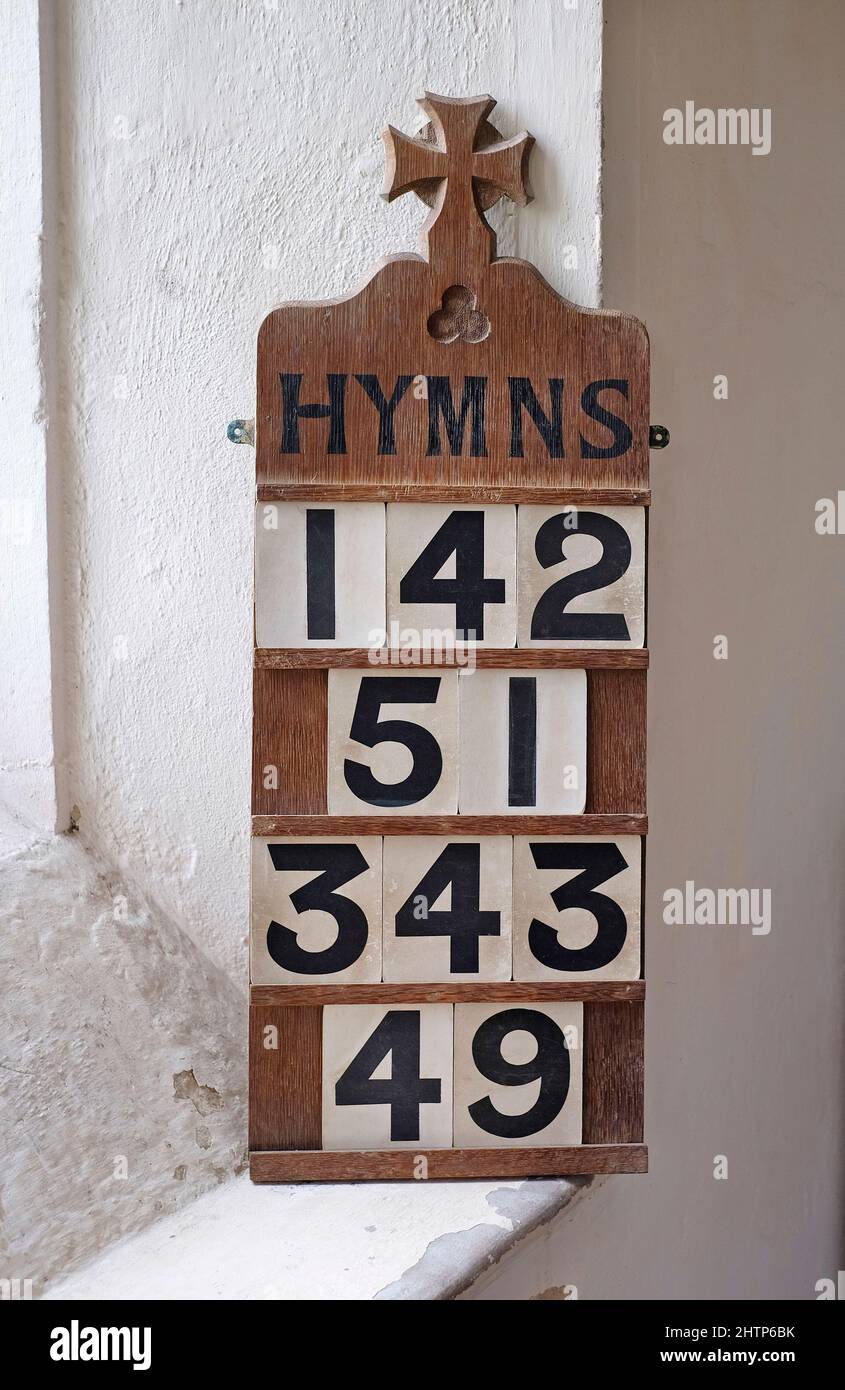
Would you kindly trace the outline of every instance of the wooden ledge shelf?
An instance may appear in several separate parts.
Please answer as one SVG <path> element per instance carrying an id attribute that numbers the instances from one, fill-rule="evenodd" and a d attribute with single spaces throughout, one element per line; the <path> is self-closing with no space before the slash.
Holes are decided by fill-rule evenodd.
<path id="1" fill-rule="evenodd" d="M 320 1150 L 262 1151 L 250 1153 L 250 1177 L 255 1182 L 284 1182 L 365 1180 L 388 1181 L 420 1180 L 420 1158 L 425 1160 L 428 1181 L 488 1178 L 551 1177 L 588 1174 L 643 1173 L 648 1172 L 648 1150 L 644 1143 L 553 1148 L 435 1149 L 343 1152 Z"/>
<path id="2" fill-rule="evenodd" d="M 262 502 L 311 500 L 325 502 L 377 501 L 386 502 L 463 502 L 485 504 L 550 505 L 595 507 L 616 505 L 649 506 L 651 499 L 651 490 L 636 488 L 561 488 L 538 486 L 507 486 L 389 483 L 265 483 L 257 484 L 257 501 Z"/>
<path id="3" fill-rule="evenodd" d="M 256 815 L 252 817 L 252 837 L 401 835 L 468 836 L 613 836 L 647 834 L 647 816 L 643 814 L 590 814 L 571 816 L 502 815 L 498 816 L 443 815 L 419 816 L 334 816 L 321 814 L 288 816 Z"/>
<path id="4" fill-rule="evenodd" d="M 255 648 L 253 668 L 275 670 L 302 669 L 369 668 L 378 673 L 405 668 L 445 668 L 474 666 L 481 669 L 497 668 L 540 669 L 554 668 L 583 669 L 646 669 L 650 665 L 648 648 L 629 649 L 481 648 L 429 652 L 418 650 L 363 648 Z M 381 659 L 373 660 L 376 653 Z"/>
<path id="5" fill-rule="evenodd" d="M 556 982 L 504 981 L 450 984 L 392 984 L 387 982 L 355 985 L 299 984 L 252 985 L 249 1000 L 253 1005 L 274 1006 L 315 1006 L 337 1004 L 449 1003 L 529 1001 L 540 1002 L 640 1003 L 645 999 L 645 980 L 632 981 L 576 981 Z"/>

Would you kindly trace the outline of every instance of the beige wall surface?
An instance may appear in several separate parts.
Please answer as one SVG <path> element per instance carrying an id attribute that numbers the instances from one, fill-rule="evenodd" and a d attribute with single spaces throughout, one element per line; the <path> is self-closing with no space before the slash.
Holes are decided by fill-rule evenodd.
<path id="1" fill-rule="evenodd" d="M 574 1285 L 579 1299 L 815 1299 L 817 1282 L 842 1270 L 843 1004 L 845 837 L 845 535 L 817 535 L 815 504 L 845 488 L 841 424 L 845 266 L 842 133 L 845 122 L 845 4 L 828 0 L 605 0 L 605 304 L 640 314 L 651 332 L 654 369 L 652 417 L 673 431 L 669 451 L 653 455 L 649 641 L 651 647 L 647 944 L 647 1137 L 652 1151 L 649 1176 L 605 1179 L 549 1227 L 519 1246 L 466 1297 L 526 1299 Z M 691 99 L 698 107 L 771 108 L 772 153 L 755 156 L 749 146 L 668 145 L 663 141 L 664 112 Z M 691 879 L 699 887 L 771 889 L 771 932 L 754 934 L 750 926 L 664 925 L 663 893 Z M 728 400 L 714 400 L 714 376 L 728 377 Z M 728 659 L 714 660 L 714 638 L 728 637 Z M 727 1157 L 727 1179 L 713 1177 L 719 1154 Z"/>

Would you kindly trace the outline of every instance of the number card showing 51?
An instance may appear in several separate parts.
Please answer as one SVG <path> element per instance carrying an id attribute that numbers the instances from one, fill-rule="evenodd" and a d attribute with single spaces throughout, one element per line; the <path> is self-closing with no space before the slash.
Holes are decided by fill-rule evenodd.
<path id="1" fill-rule="evenodd" d="M 634 507 L 486 506 L 415 503 L 289 503 L 259 503 L 256 515 L 256 640 L 258 648 L 337 647 L 427 648 L 460 643 L 486 648 L 630 648 L 644 645 L 645 510 Z"/>

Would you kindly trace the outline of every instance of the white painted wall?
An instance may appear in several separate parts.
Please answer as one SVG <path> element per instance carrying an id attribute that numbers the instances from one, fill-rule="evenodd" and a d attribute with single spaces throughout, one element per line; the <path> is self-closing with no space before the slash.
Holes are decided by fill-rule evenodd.
<path id="1" fill-rule="evenodd" d="M 842 738 L 844 536 L 819 536 L 814 529 L 816 501 L 845 488 L 839 376 L 845 351 L 842 164 L 844 7 L 836 0 L 607 0 L 605 213 L 603 226 L 608 304 L 638 313 L 650 328 L 653 352 L 653 416 L 673 431 L 670 449 L 652 457 L 654 503 L 650 527 L 649 836 L 648 840 L 646 1062 L 648 1177 L 609 1178 L 554 1223 L 513 1251 L 468 1297 L 521 1300 L 575 1284 L 581 1299 L 815 1299 L 817 1282 L 843 1269 L 842 1135 L 845 1130 L 842 985 L 845 962 L 845 745 Z M 663 111 L 690 99 L 701 107 L 771 107 L 773 152 L 755 157 L 748 148 L 667 146 L 662 141 Z M 662 894 L 689 879 L 704 887 L 770 887 L 772 933 L 753 937 L 747 928 L 662 925 Z M 714 375 L 728 375 L 729 399 L 713 400 Z M 728 660 L 713 660 L 714 635 L 729 637 Z M 728 1180 L 714 1180 L 715 1156 L 728 1157 Z"/>
<path id="2" fill-rule="evenodd" d="M 601 0 L 340 0 L 43 0 L 40 49 L 37 0 L 0 0 L 4 71 L 0 134 L 15 197 L 0 201 L 8 303 L 4 308 L 2 497 L 33 494 L 34 544 L 2 561 L 16 604 L 0 670 L 0 699 L 6 729 L 0 748 L 0 797 L 23 809 L 36 832 L 0 841 L 0 938 L 11 1007 L 1 1018 L 4 1241 L 0 1274 L 46 1282 L 236 1171 L 242 1151 L 248 871 L 253 452 L 225 441 L 228 420 L 254 412 L 255 337 L 262 318 L 278 301 L 346 293 L 386 254 L 415 248 L 425 209 L 412 198 L 383 204 L 380 129 L 389 121 L 411 132 L 424 122 L 413 98 L 427 88 L 455 96 L 490 91 L 505 134 L 527 126 L 539 142 L 531 164 L 536 202 L 518 215 L 497 210 L 501 252 L 527 255 L 570 298 L 594 306 L 599 298 Z M 53 728 L 77 835 L 54 838 Z M 59 604 L 48 605 L 47 526 Z M 50 687 L 64 677 L 64 695 L 50 708 Z M 127 1178 L 113 1176 L 120 1155 L 127 1157 Z M 235 1207 L 230 1236 L 243 1241 Z"/>
<path id="3" fill-rule="evenodd" d="M 54 830 L 57 818 L 54 754 L 48 551 L 48 451 L 49 393 L 47 370 L 49 328 L 44 293 L 51 247 L 45 234 L 38 0 L 2 0 L 0 7 L 0 61 L 4 75 L 0 90 L 0 129 L 3 147 L 3 195 L 0 199 L 0 324 L 0 409 L 3 425 L 0 447 L 0 745 L 0 802 L 41 828 Z"/>
<path id="4" fill-rule="evenodd" d="M 255 338 L 260 320 L 276 302 L 349 292 L 386 253 L 414 249 L 425 210 L 413 197 L 383 204 L 380 129 L 389 121 L 411 131 L 425 122 L 413 99 L 427 87 L 453 95 L 490 91 L 505 133 L 527 126 L 539 140 L 531 171 L 538 199 L 518 220 L 506 212 L 499 250 L 531 256 L 561 291 L 591 305 L 599 294 L 600 0 L 583 0 L 574 11 L 558 0 L 317 0 L 313 3 L 220 0 L 151 4 L 147 0 L 89 0 L 59 6 L 61 202 L 65 242 L 62 318 L 67 566 L 65 575 L 69 780 L 81 836 L 96 846 L 236 978 L 245 980 L 251 613 L 250 508 L 254 484 L 254 454 L 225 441 L 228 419 L 254 413 Z M 578 270 L 567 269 L 569 243 L 576 248 Z"/>

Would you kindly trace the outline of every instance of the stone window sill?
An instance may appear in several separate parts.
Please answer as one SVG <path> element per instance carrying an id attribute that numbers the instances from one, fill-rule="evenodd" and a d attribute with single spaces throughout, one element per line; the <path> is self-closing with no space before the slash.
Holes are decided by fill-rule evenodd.
<path id="1" fill-rule="evenodd" d="M 517 1182 L 256 1186 L 244 1175 L 211 1191 L 189 1206 L 109 1249 L 87 1266 L 51 1286 L 43 1296 L 49 1300 L 409 1300 L 432 1301 L 455 1298 L 520 1239 L 558 1213 L 589 1185 L 589 1179 L 526 1180 Z"/>

